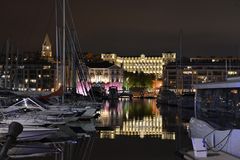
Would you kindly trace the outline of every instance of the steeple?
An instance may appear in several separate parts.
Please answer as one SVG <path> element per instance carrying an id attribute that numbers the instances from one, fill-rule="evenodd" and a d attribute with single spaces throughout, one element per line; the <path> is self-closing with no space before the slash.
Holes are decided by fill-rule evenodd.
<path id="1" fill-rule="evenodd" d="M 48 35 L 49 34 L 46 34 L 42 45 L 41 58 L 48 59 L 46 60 L 51 60 L 52 58 L 52 52 L 50 39 Z"/>

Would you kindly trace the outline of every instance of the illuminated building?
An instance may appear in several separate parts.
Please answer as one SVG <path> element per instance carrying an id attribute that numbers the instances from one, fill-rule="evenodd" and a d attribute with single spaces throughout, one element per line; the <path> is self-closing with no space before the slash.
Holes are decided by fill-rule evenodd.
<path id="1" fill-rule="evenodd" d="M 22 91 L 30 90 L 31 91 L 50 91 L 54 90 L 54 85 L 55 69 L 55 64 L 54 64 L 47 62 L 43 62 L 42 63 L 40 59 L 38 59 L 38 63 L 36 65 L 36 61 L 26 61 L 26 62 L 21 64 L 21 65 L 12 64 L 9 68 L 7 74 L 2 74 L 1 76 L 2 82 L 3 80 L 2 87 L 5 88 Z M 6 82 L 6 83 L 3 82 L 7 81 Z"/>
<path id="2" fill-rule="evenodd" d="M 142 54 L 139 56 L 127 56 L 129 57 L 123 56 L 116 56 L 118 55 L 114 53 L 111 53 L 107 54 L 101 54 L 101 59 L 108 62 L 113 63 L 120 67 L 129 72 L 134 72 L 132 73 L 138 72 L 142 72 L 148 74 L 155 74 L 157 78 L 162 78 L 163 65 L 167 64 L 169 62 L 175 62 L 176 58 L 176 53 L 162 53 L 162 55 L 160 56 L 153 56 L 149 57 Z"/>
<path id="3" fill-rule="evenodd" d="M 47 34 L 42 45 L 42 52 L 26 52 L 18 53 L 17 51 L 13 51 L 8 53 L 2 53 L 0 61 L 0 87 L 14 90 L 23 91 L 53 91 L 55 87 L 55 83 L 56 65 L 53 61 L 52 57 L 51 44 Z"/>
<path id="4" fill-rule="evenodd" d="M 195 84 L 210 82 L 214 82 L 223 81 L 227 79 L 229 77 L 240 76 L 240 58 L 228 57 L 198 57 L 196 58 L 191 58 L 187 60 L 182 62 L 182 65 L 177 67 L 175 63 L 171 63 L 167 64 L 164 68 L 164 76 L 163 74 L 164 79 L 163 80 L 164 84 L 163 85 L 167 87 L 171 90 L 179 93 L 188 92 L 193 92 L 192 85 Z"/>
<path id="5" fill-rule="evenodd" d="M 52 60 L 52 48 L 48 34 L 46 34 L 42 45 L 41 58 L 49 60 Z"/>
<path id="6" fill-rule="evenodd" d="M 89 77 L 89 81 L 93 84 L 103 84 L 106 90 L 108 90 L 110 86 L 115 86 L 119 89 L 117 90 L 122 90 L 123 76 L 123 69 L 120 67 L 116 65 L 107 62 L 103 62 L 97 63 L 97 62 L 95 63 L 89 63 L 87 64 Z"/>

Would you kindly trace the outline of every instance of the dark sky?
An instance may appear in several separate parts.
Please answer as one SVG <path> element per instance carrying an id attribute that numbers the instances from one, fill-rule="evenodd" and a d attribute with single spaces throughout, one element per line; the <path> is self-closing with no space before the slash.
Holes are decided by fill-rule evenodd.
<path id="1" fill-rule="evenodd" d="M 156 55 L 168 50 L 177 51 L 178 45 L 178 33 L 181 28 L 183 31 L 183 41 L 184 55 L 188 56 L 207 55 L 240 55 L 240 1 L 236 0 L 69 0 L 70 2 L 81 44 L 83 50 L 98 53 L 111 51 L 116 52 L 122 55 L 134 55 L 142 53 L 149 55 Z M 35 50 L 40 50 L 42 41 L 46 32 L 50 32 L 54 30 L 54 0 L 1 0 L 0 11 L 0 45 L 9 37 L 22 50 L 28 51 Z M 50 34 L 53 41 L 54 39 L 54 34 Z"/>

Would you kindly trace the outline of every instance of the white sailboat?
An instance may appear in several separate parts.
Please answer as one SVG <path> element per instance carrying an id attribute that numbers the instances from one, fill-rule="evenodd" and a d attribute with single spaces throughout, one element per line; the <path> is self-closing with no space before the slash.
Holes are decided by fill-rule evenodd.
<path id="1" fill-rule="evenodd" d="M 68 105 L 66 106 L 55 106 L 47 107 L 39 104 L 30 98 L 24 98 L 24 99 L 9 107 L 5 109 L 1 109 L 0 111 L 3 115 L 3 117 L 4 117 L 0 123 L 5 124 L 9 124 L 14 121 L 18 122 L 25 126 L 29 126 L 30 125 L 35 126 L 39 126 L 57 124 L 64 124 L 72 121 L 76 121 L 80 119 L 89 119 L 94 118 L 97 109 L 85 107 L 85 108 L 72 107 Z"/>

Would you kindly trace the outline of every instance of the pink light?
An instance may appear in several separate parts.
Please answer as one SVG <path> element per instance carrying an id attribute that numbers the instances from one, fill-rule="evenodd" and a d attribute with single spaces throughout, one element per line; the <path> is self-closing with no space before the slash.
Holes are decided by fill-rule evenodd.
<path id="1" fill-rule="evenodd" d="M 108 93 L 109 87 L 114 87 L 112 86 L 117 87 L 118 90 L 122 90 L 122 86 L 123 86 L 121 82 L 109 82 L 111 83 L 106 83 L 104 87 Z"/>
<path id="2" fill-rule="evenodd" d="M 85 92 L 89 91 L 92 85 L 92 84 L 85 82 L 77 82 L 77 91 L 75 91 L 79 94 L 86 96 L 88 94 Z M 111 87 L 117 87 L 118 90 L 122 90 L 122 86 L 123 86 L 121 82 L 111 82 L 109 83 L 105 83 L 105 84 L 103 83 L 102 85 L 107 92 L 108 92 L 110 86 Z M 83 86 L 85 85 L 86 87 L 86 91 L 85 88 Z"/>
<path id="3" fill-rule="evenodd" d="M 77 87 L 76 91 L 77 93 L 82 95 L 87 96 L 87 91 L 89 91 L 91 86 L 88 82 L 77 82 Z"/>

